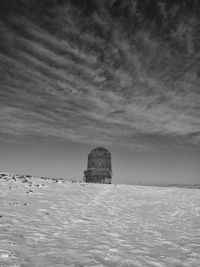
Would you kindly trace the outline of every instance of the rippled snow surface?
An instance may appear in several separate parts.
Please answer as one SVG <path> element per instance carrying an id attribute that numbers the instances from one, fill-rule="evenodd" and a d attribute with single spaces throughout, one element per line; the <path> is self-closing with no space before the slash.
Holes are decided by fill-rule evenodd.
<path id="1" fill-rule="evenodd" d="M 54 267 L 61 266 L 73 266 L 77 267 L 96 266 L 130 266 L 137 267 L 146 266 L 159 267 L 164 266 L 171 267 L 200 266 L 200 190 L 175 188 L 144 187 L 123 185 L 77 184 L 66 182 L 54 183 L 50 180 L 32 179 L 32 184 L 23 183 L 19 180 L 15 181 L 8 181 L 0 180 L 0 266 L 28 266 L 33 267 L 50 266 Z"/>

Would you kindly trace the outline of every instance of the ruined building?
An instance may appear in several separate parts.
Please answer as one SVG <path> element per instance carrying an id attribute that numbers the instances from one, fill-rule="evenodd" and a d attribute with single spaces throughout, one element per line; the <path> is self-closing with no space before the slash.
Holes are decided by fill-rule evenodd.
<path id="1" fill-rule="evenodd" d="M 111 184 L 112 175 L 111 158 L 111 154 L 109 151 L 102 147 L 98 147 L 98 148 L 93 149 L 88 156 L 88 161 L 87 170 L 84 171 L 84 181 L 90 183 L 102 183 Z"/>

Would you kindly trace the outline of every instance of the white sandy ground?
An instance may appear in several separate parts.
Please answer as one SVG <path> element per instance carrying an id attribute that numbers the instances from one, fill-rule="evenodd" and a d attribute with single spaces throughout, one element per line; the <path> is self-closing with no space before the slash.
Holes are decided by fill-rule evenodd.
<path id="1" fill-rule="evenodd" d="M 30 183 L 24 183 L 19 179 L 0 180 L 0 266 L 25 267 L 54 267 L 67 266 L 71 267 L 102 266 L 165 267 L 200 267 L 200 190 L 190 189 L 149 187 L 121 185 L 110 185 L 75 183 L 58 181 L 58 183 L 48 180 L 29 178 Z"/>

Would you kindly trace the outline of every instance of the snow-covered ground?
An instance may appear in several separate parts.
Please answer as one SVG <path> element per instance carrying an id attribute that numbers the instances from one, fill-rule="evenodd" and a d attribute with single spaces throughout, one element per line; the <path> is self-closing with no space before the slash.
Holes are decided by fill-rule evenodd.
<path id="1" fill-rule="evenodd" d="M 163 266 L 172 267 L 200 267 L 200 190 L 176 188 L 143 187 L 139 186 L 89 184 L 47 180 L 36 178 L 14 178 L 8 176 L 0 179 L 0 266 L 45 267 L 72 266 L 76 267 L 97 266 L 108 266 L 159 267 Z"/>

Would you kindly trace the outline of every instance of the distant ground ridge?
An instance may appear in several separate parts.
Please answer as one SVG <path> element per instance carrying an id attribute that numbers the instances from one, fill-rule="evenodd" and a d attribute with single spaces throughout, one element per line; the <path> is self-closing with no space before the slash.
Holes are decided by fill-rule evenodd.
<path id="1" fill-rule="evenodd" d="M 30 183 L 31 179 L 36 179 L 49 180 L 55 183 L 61 182 L 66 183 L 64 182 L 77 183 L 85 183 L 84 181 L 77 179 L 56 178 L 44 177 L 42 176 L 40 177 L 27 174 L 12 174 L 5 172 L 0 172 L 0 181 L 1 179 L 9 181 L 12 180 L 21 180 L 24 184 L 25 182 Z M 141 184 L 133 184 L 133 186 L 146 186 L 165 187 L 173 187 L 177 188 L 196 189 L 200 189 L 200 184 L 145 184 L 139 183 Z"/>
<path id="2" fill-rule="evenodd" d="M 68 180 L 64 178 L 58 178 L 42 177 L 35 176 L 27 174 L 12 174 L 5 172 L 0 172 L 0 179 L 7 180 L 5 181 L 16 180 L 20 180 L 25 183 L 30 183 L 30 180 L 38 178 L 44 180 L 51 180 L 53 182 L 59 182 L 63 181 L 64 182 L 81 183 L 83 181 L 74 179 Z"/>

